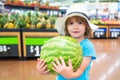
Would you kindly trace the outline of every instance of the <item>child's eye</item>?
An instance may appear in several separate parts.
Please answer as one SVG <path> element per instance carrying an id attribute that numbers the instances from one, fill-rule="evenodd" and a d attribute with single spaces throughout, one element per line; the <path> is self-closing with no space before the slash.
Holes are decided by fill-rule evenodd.
<path id="1" fill-rule="evenodd" d="M 68 23 L 71 25 L 74 23 L 72 22 Z"/>
<path id="2" fill-rule="evenodd" d="M 82 24 L 82 22 L 80 21 L 77 23 Z"/>

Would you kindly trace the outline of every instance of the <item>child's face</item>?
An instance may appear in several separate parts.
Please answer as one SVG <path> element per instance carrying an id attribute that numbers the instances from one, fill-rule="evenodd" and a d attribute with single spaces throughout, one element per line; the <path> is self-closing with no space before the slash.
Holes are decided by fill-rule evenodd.
<path id="1" fill-rule="evenodd" d="M 72 17 L 68 18 L 68 19 L 66 23 L 68 32 L 71 36 L 72 37 L 76 38 L 80 38 L 84 37 L 85 29 L 85 23 L 83 19 L 83 18 L 76 16 Z"/>

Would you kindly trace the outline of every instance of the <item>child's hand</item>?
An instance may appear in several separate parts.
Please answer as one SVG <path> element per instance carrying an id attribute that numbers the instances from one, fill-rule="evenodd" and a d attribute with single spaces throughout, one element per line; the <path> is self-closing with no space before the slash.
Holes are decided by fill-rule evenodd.
<path id="1" fill-rule="evenodd" d="M 49 72 L 47 69 L 47 64 L 46 66 L 45 61 L 39 58 L 37 60 L 37 64 L 36 68 L 37 66 L 37 71 L 41 74 L 48 74 Z"/>
<path id="2" fill-rule="evenodd" d="M 60 62 L 59 60 L 55 58 L 55 62 L 52 62 L 53 66 L 53 70 L 65 77 L 67 78 L 71 78 L 73 75 L 73 68 L 71 60 L 68 60 L 68 65 L 67 67 L 64 60 L 61 56 L 60 58 Z"/>

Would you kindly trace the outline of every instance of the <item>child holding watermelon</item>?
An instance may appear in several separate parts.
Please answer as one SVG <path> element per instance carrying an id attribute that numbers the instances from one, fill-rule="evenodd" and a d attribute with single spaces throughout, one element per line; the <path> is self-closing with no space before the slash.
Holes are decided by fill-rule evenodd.
<path id="1" fill-rule="evenodd" d="M 67 11 L 66 15 L 64 17 L 60 18 L 57 20 L 56 21 L 56 25 L 58 32 L 62 35 L 70 36 L 74 38 L 79 42 L 81 47 L 82 47 L 83 51 L 83 56 L 84 54 L 83 60 L 81 64 L 77 70 L 75 71 L 73 71 L 73 66 L 71 60 L 68 61 L 68 65 L 67 67 L 64 60 L 61 56 L 60 58 L 60 62 L 58 59 L 55 59 L 55 62 L 52 63 L 54 67 L 53 66 L 53 70 L 57 72 L 58 74 L 57 79 L 55 80 L 90 80 L 89 75 L 89 69 L 90 71 L 92 61 L 96 59 L 96 54 L 95 49 L 93 44 L 89 39 L 90 36 L 92 31 L 93 30 L 97 29 L 97 26 L 96 26 L 91 23 L 90 22 L 86 12 L 85 8 L 84 8 L 79 5 L 72 5 L 74 6 L 70 6 L 70 7 Z M 50 71 L 46 70 L 47 69 L 47 65 L 45 65 L 45 61 L 40 59 L 38 59 L 37 66 L 37 68 L 40 74 L 49 74 L 49 72 Z"/>

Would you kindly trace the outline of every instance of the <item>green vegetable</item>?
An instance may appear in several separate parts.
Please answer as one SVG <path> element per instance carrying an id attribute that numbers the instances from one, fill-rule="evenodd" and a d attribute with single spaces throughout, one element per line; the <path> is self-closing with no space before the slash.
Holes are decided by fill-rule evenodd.
<path id="1" fill-rule="evenodd" d="M 53 63 L 55 58 L 59 59 L 61 55 L 64 59 L 67 66 L 68 64 L 68 59 L 71 59 L 72 61 L 72 63 L 74 71 L 80 66 L 83 58 L 83 54 L 82 49 L 80 45 L 77 40 L 76 40 L 73 38 L 66 36 L 59 36 L 52 38 L 47 41 L 42 47 L 41 49 L 40 58 L 45 60 L 47 65 L 48 65 L 48 70 L 53 74 L 58 74 L 52 70 L 52 66 L 53 66 L 51 63 L 52 61 Z"/>

